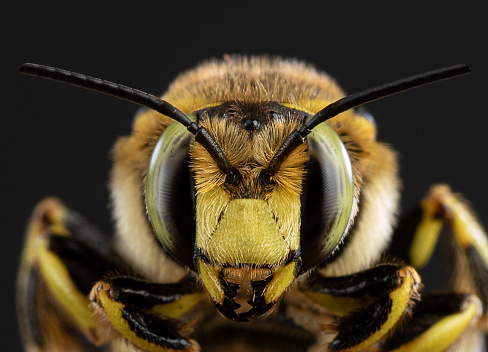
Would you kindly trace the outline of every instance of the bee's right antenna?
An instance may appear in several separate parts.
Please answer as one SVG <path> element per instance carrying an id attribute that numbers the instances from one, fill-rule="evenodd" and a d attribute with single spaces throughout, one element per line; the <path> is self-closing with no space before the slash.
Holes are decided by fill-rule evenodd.
<path id="1" fill-rule="evenodd" d="M 237 183 L 240 179 L 240 175 L 238 171 L 232 167 L 217 143 L 208 132 L 205 128 L 200 128 L 197 124 L 193 122 L 181 111 L 169 103 L 153 95 L 123 85 L 78 73 L 48 66 L 31 63 L 25 63 L 19 69 L 21 73 L 66 83 L 105 94 L 113 96 L 117 98 L 129 101 L 156 111 L 173 119 L 184 125 L 191 133 L 195 135 L 195 139 L 203 145 L 217 163 L 219 167 L 226 175 L 226 183 Z"/>
<path id="2" fill-rule="evenodd" d="M 264 181 L 269 182 L 283 161 L 299 144 L 303 143 L 304 139 L 311 131 L 317 125 L 350 109 L 379 99 L 411 89 L 469 73 L 471 69 L 466 65 L 460 64 L 431 71 L 395 81 L 390 83 L 358 92 L 340 99 L 322 109 L 313 116 L 299 129 L 292 132 L 277 151 L 271 160 L 267 168 L 263 172 L 262 177 Z"/>

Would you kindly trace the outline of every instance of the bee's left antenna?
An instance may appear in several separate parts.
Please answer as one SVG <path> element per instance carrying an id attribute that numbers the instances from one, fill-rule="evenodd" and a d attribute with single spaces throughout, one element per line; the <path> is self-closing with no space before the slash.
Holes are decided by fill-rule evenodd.
<path id="1" fill-rule="evenodd" d="M 196 123 L 192 122 L 185 114 L 168 102 L 148 93 L 109 81 L 70 71 L 53 67 L 31 63 L 25 63 L 19 69 L 21 73 L 61 82 L 113 96 L 117 98 L 129 101 L 156 111 L 173 119 L 184 125 L 191 133 L 195 135 L 196 140 L 203 145 L 217 163 L 219 167 L 226 175 L 226 182 L 231 183 L 239 182 L 240 178 L 239 172 L 231 166 L 225 155 L 211 135 L 203 128 L 199 128 Z"/>
<path id="2" fill-rule="evenodd" d="M 199 127 L 193 122 L 183 113 L 178 109 L 169 103 L 153 95 L 123 85 L 82 74 L 66 70 L 48 66 L 31 63 L 25 63 L 19 69 L 21 73 L 66 83 L 112 96 L 138 104 L 154 110 L 172 118 L 187 127 L 190 132 L 195 134 Z"/>

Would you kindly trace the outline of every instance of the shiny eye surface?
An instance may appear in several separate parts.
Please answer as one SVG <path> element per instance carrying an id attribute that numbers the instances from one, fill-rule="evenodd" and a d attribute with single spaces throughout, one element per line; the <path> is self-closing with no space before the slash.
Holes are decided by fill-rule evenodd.
<path id="1" fill-rule="evenodd" d="M 155 234 L 165 249 L 174 259 L 191 268 L 193 264 L 193 253 L 195 241 L 195 194 L 192 175 L 189 166 L 189 147 L 193 137 L 182 124 L 175 122 L 166 129 L 161 136 L 152 154 L 146 182 L 146 204 L 148 215 L 153 227 Z"/>
<path id="2" fill-rule="evenodd" d="M 302 197 L 301 222 L 301 243 L 302 271 L 306 271 L 321 263 L 330 255 L 340 242 L 350 222 L 354 196 L 354 188 L 351 163 L 347 151 L 339 137 L 328 124 L 322 123 L 315 128 L 307 138 L 310 159 Z"/>

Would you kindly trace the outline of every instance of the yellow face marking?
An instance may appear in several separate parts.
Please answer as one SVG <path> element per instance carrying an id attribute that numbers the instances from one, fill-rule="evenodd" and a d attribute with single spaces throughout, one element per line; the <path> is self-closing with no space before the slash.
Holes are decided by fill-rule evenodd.
<path id="1" fill-rule="evenodd" d="M 259 178 L 260 173 L 270 161 L 276 150 L 291 132 L 299 126 L 298 120 L 293 119 L 270 125 L 264 125 L 251 136 L 240 126 L 221 119 L 206 118 L 201 121 L 202 126 L 213 133 L 214 137 L 231 164 L 238 169 L 242 176 L 242 184 L 230 188 L 224 185 L 225 175 L 202 145 L 195 143 L 190 146 L 191 167 L 194 172 L 197 193 L 196 202 L 196 245 L 207 257 L 211 263 L 228 264 L 273 265 L 284 264 L 290 251 L 299 249 L 300 207 L 301 187 L 305 173 L 305 163 L 309 160 L 305 144 L 301 145 L 284 161 L 275 177 L 276 184 L 273 188 L 264 187 Z"/>
<path id="2" fill-rule="evenodd" d="M 264 293 L 266 304 L 272 303 L 279 299 L 283 293 L 290 285 L 295 278 L 295 273 L 296 263 L 292 262 L 280 269 L 273 275 L 273 279 L 267 286 Z"/>
<path id="3" fill-rule="evenodd" d="M 200 195 L 196 199 L 196 246 L 199 248 L 205 248 L 206 244 L 210 239 L 214 231 L 218 224 L 219 215 L 224 211 L 229 201 L 229 197 L 225 192 L 222 187 L 216 187 L 211 190 Z"/>
<path id="4" fill-rule="evenodd" d="M 297 249 L 299 245 L 299 233 L 284 234 L 280 229 L 273 215 L 273 211 L 266 201 L 258 199 L 236 199 L 229 202 L 214 232 L 205 244 L 199 247 L 205 249 L 209 259 L 218 263 L 229 264 L 242 264 L 275 265 L 284 261 L 287 257 L 290 249 Z M 197 233 L 197 245 L 202 242 Z M 197 216 L 197 221 L 206 221 L 201 218 Z M 298 233 L 298 226 L 294 229 Z"/>
<path id="5" fill-rule="evenodd" d="M 198 261 L 198 266 L 200 277 L 207 291 L 210 295 L 214 302 L 218 304 L 223 305 L 224 300 L 225 296 L 221 285 L 219 281 L 219 273 L 212 265 L 208 264 L 201 260 Z"/>
<path id="6" fill-rule="evenodd" d="M 448 316 L 436 323 L 418 338 L 394 350 L 393 352 L 407 352 L 411 351 L 420 352 L 441 352 L 448 348 L 465 330 L 469 324 L 481 311 L 481 304 L 478 299 L 472 296 L 470 301 L 466 304 L 465 309 L 461 312 L 454 314 Z"/>
<path id="7" fill-rule="evenodd" d="M 68 270 L 61 260 L 54 254 L 47 249 L 47 240 L 45 236 L 39 236 L 37 240 L 37 248 L 39 265 L 42 276 L 50 290 L 57 300 L 69 313 L 80 326 L 87 328 L 95 328 L 97 323 L 93 316 L 93 311 L 89 306 L 89 300 L 79 292 L 71 280 Z"/>

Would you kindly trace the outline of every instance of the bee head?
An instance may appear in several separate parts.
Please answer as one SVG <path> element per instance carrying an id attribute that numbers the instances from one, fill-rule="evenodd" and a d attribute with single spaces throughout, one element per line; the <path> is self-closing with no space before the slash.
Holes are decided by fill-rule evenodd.
<path id="1" fill-rule="evenodd" d="M 458 65 L 405 79 L 350 95 L 330 104 L 312 116 L 300 109 L 277 102 L 246 103 L 238 100 L 210 106 L 195 112 L 192 117 L 198 127 L 194 137 L 184 137 L 170 127 L 163 134 L 153 155 L 149 172 L 146 197 L 150 219 L 160 240 L 172 256 L 195 271 L 220 312 L 232 320 L 241 321 L 268 313 L 300 274 L 312 269 L 327 259 L 337 248 L 346 234 L 357 211 L 352 169 L 348 154 L 339 137 L 325 121 L 345 111 L 368 102 L 415 87 L 469 72 L 468 66 Z M 167 167 L 159 161 L 159 149 L 166 150 L 167 155 L 176 155 L 177 144 L 163 142 L 175 137 L 184 145 L 186 158 L 163 157 L 164 161 L 177 158 L 186 172 L 169 172 L 173 175 L 192 174 L 194 192 L 187 205 L 177 210 L 173 196 L 160 200 L 173 191 L 175 185 L 167 183 L 168 177 L 180 180 L 178 176 L 169 176 Z M 186 230 L 179 231 L 173 217 L 180 213 L 179 222 Z M 194 221 L 184 209 L 193 209 Z M 153 202 L 148 199 L 152 196 L 161 198 Z M 159 220 L 168 219 L 169 225 Z"/>
<path id="2" fill-rule="evenodd" d="M 242 321 L 269 313 L 299 275 L 313 269 L 331 255 L 345 236 L 357 210 L 352 170 L 348 154 L 339 137 L 325 121 L 349 109 L 395 93 L 469 72 L 468 66 L 459 65 L 426 73 L 360 92 L 338 100 L 312 115 L 299 107 L 270 100 L 253 102 L 236 100 L 205 106 L 187 115 L 169 103 L 154 96 L 113 83 L 63 70 L 32 64 L 21 66 L 21 72 L 80 86 L 140 104 L 175 120 L 162 133 L 153 151 L 146 176 L 145 199 L 148 215 L 156 236 L 167 253 L 194 272 L 222 315 L 236 321 Z"/>
<path id="3" fill-rule="evenodd" d="M 306 142 L 298 145 L 290 151 L 273 173 L 269 173 L 269 165 L 276 153 L 292 133 L 301 127 L 312 116 L 304 111 L 273 102 L 247 103 L 233 101 L 205 108 L 191 114 L 191 118 L 210 135 L 238 178 L 230 180 L 225 170 L 210 152 L 179 124 L 174 124 L 164 131 L 153 153 L 147 178 L 146 199 L 149 216 L 160 241 L 173 257 L 196 272 L 221 313 L 227 317 L 238 321 L 268 313 L 299 274 L 312 268 L 329 256 L 341 240 L 355 213 L 351 165 L 346 151 L 338 135 L 326 124 L 315 129 Z M 304 212 L 304 207 L 315 208 Z"/>

